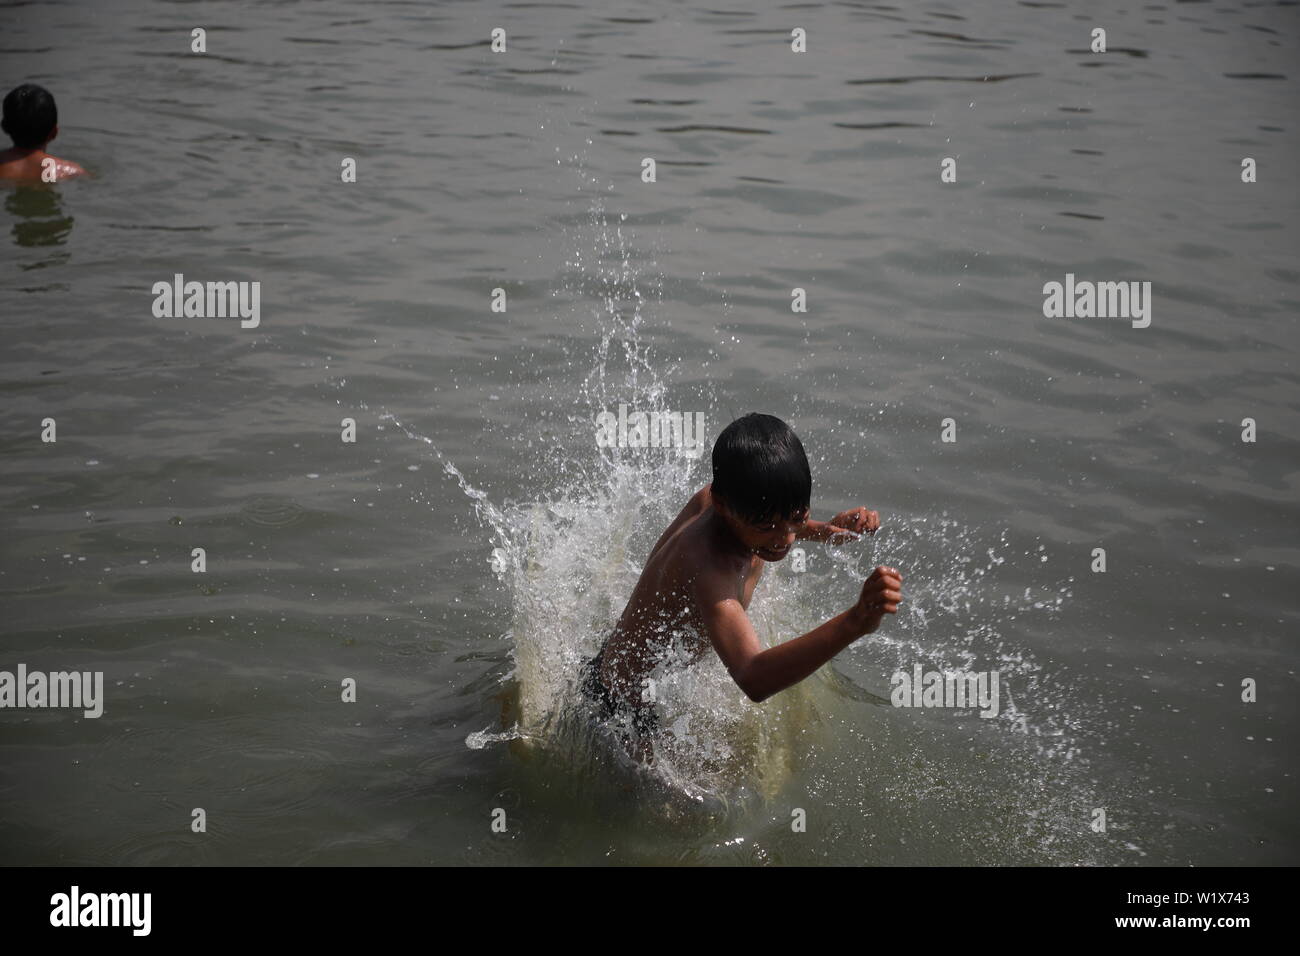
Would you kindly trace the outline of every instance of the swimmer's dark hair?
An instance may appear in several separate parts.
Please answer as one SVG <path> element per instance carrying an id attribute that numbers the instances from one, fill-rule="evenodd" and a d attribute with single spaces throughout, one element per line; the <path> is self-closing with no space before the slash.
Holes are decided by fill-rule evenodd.
<path id="1" fill-rule="evenodd" d="M 57 111 L 53 96 L 41 86 L 28 83 L 19 86 L 9 92 L 3 100 L 3 118 L 0 122 L 0 128 L 11 137 L 16 148 L 40 148 L 47 142 L 57 123 Z"/>
<path id="2" fill-rule="evenodd" d="M 792 518 L 809 507 L 811 490 L 811 474 L 803 446 L 791 428 L 781 420 L 771 415 L 750 413 L 734 421 L 721 432 L 712 448 L 713 480 L 711 494 L 720 499 L 743 520 L 755 524 L 777 517 Z"/>

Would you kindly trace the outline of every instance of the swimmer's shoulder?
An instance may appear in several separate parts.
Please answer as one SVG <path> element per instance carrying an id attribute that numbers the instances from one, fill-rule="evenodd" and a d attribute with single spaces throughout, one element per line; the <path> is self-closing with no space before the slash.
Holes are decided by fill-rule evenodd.
<path id="1" fill-rule="evenodd" d="M 73 161 L 47 155 L 48 159 L 53 159 L 55 163 L 55 175 L 57 181 L 89 176 L 89 172 L 77 163 Z"/>
<path id="2" fill-rule="evenodd" d="M 720 550 L 713 536 L 701 533 L 696 529 L 687 527 L 675 542 L 678 559 L 684 569 L 697 599 L 716 599 L 718 595 L 731 594 L 736 588 L 736 582 L 742 579 L 750 570 L 751 561 Z"/>
<path id="3" fill-rule="evenodd" d="M 81 166 L 75 162 L 47 154 L 28 154 L 18 157 L 6 159 L 7 151 L 0 154 L 0 177 L 9 180 L 38 182 L 42 180 L 46 160 L 53 160 L 55 181 L 62 181 L 91 175 Z"/>

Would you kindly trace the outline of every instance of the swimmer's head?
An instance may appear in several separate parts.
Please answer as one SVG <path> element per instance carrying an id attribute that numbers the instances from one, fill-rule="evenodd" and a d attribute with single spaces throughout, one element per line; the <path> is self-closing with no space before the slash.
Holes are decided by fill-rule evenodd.
<path id="1" fill-rule="evenodd" d="M 711 493 L 718 511 L 747 549 L 770 562 L 784 559 L 795 539 L 795 532 L 807 517 L 811 491 L 811 474 L 803 447 L 795 433 L 782 420 L 766 414 L 751 413 L 727 425 L 712 446 L 713 479 Z"/>
<path id="2" fill-rule="evenodd" d="M 41 148 L 57 135 L 57 111 L 53 96 L 41 86 L 29 83 L 18 86 L 7 94 L 3 101 L 3 118 L 0 122 L 0 127 L 12 140 L 15 147 L 28 149 Z"/>

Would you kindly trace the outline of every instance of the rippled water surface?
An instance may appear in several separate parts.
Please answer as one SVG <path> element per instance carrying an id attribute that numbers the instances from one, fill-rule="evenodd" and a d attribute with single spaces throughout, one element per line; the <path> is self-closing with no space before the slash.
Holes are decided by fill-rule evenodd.
<path id="1" fill-rule="evenodd" d="M 61 131 L 52 148 L 96 175 L 52 188 L 2 188 L 1 668 L 104 671 L 106 711 L 97 721 L 66 711 L 0 710 L 0 861 L 15 863 L 443 863 L 1296 864 L 1296 853 L 1297 399 L 1297 6 L 1222 3 L 639 4 L 185 3 L 0 3 L 3 86 L 39 81 L 58 97 Z M 881 533 L 853 546 L 806 545 L 808 571 L 769 567 L 750 612 L 765 641 L 788 640 L 848 607 L 874 564 L 901 568 L 908 600 L 898 615 L 801 686 L 754 706 L 713 659 L 660 674 L 666 751 L 654 775 L 620 766 L 575 713 L 575 674 L 626 600 L 651 543 L 708 475 L 707 459 L 596 447 L 592 416 L 620 404 L 703 413 L 709 440 L 736 415 L 760 409 L 790 421 L 812 460 L 815 518 L 861 503 L 882 513 Z M 1001 713 L 893 708 L 890 675 L 914 666 L 1000 671 Z M 152 285 L 185 278 L 261 282 L 261 320 L 154 318 Z M 1079 280 L 1151 282 L 1151 323 L 1043 316 L 1044 283 Z M 192 28 L 207 29 L 207 54 L 189 53 Z M 357 159 L 358 182 L 340 183 L 342 158 Z M 807 30 L 808 53 L 790 52 L 794 28 Z M 506 30 L 506 53 L 489 50 L 492 28 Z M 1109 52 L 1089 50 L 1099 25 Z"/>

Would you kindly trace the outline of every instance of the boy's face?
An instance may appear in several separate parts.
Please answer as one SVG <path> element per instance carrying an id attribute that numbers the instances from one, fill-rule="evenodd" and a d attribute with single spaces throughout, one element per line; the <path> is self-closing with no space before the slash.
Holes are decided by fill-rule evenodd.
<path id="1" fill-rule="evenodd" d="M 796 533 L 806 520 L 809 510 L 804 509 L 794 515 L 783 518 L 774 515 L 756 522 L 741 518 L 724 505 L 721 511 L 729 527 L 747 549 L 766 561 L 775 562 L 784 560 L 796 539 Z"/>

